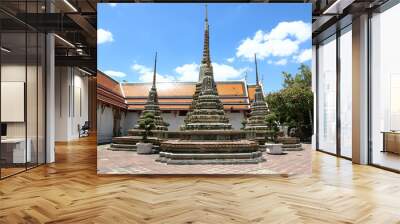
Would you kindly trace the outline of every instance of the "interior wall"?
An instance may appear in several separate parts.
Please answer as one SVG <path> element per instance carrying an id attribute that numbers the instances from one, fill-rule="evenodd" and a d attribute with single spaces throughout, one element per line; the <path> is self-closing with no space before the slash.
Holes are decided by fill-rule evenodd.
<path id="1" fill-rule="evenodd" d="M 86 76 L 77 69 L 72 67 L 56 67 L 55 72 L 55 84 L 56 88 L 55 95 L 55 141 L 68 141 L 80 138 L 79 135 L 78 125 L 81 127 L 88 119 L 88 94 L 88 77 Z"/>

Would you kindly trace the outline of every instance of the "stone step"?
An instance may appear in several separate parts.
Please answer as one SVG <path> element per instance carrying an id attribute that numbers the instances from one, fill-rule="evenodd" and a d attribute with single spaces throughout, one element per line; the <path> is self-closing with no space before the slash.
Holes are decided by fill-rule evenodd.
<path id="1" fill-rule="evenodd" d="M 136 151 L 136 145 L 126 144 L 118 144 L 112 143 L 114 144 L 111 144 L 109 148 L 108 149 L 108 150 L 117 151 Z"/>
<path id="2" fill-rule="evenodd" d="M 136 148 L 132 149 L 134 148 L 117 148 L 109 147 L 108 150 L 115 151 L 130 151 L 135 152 L 138 150 Z"/>
<path id="3" fill-rule="evenodd" d="M 111 147 L 118 148 L 136 148 L 136 144 L 125 144 L 113 143 L 112 142 Z"/>
<path id="4" fill-rule="evenodd" d="M 261 151 L 256 151 L 258 152 L 246 153 L 178 153 L 160 152 L 160 157 L 167 157 L 165 158 L 176 160 L 174 159 L 183 160 L 206 160 L 213 159 L 211 160 L 218 159 L 247 159 L 251 159 L 263 156 Z"/>
<path id="5" fill-rule="evenodd" d="M 283 143 L 282 148 L 300 148 L 301 146 L 301 144 L 284 144 Z"/>
<path id="6" fill-rule="evenodd" d="M 215 159 L 195 160 L 182 160 L 164 159 L 164 161 L 160 161 L 158 162 L 163 162 L 167 164 L 176 165 L 205 165 L 209 164 L 220 165 L 226 165 L 245 164 L 257 164 L 266 160 L 262 157 L 257 157 L 259 158 L 247 159 Z"/>
<path id="7" fill-rule="evenodd" d="M 266 152 L 267 146 L 263 145 L 259 145 L 259 150 L 262 152 Z"/>
<path id="8" fill-rule="evenodd" d="M 304 149 L 300 147 L 296 147 L 294 148 L 282 148 L 283 151 L 301 151 Z"/>
<path id="9" fill-rule="evenodd" d="M 110 147 L 115 148 L 124 148 L 131 149 L 136 148 L 136 144 L 122 144 L 112 143 L 110 146 Z"/>
<path id="10" fill-rule="evenodd" d="M 112 139 L 112 142 L 116 144 L 131 144 L 133 145 L 140 141 L 142 139 L 139 137 L 134 136 L 130 136 L 128 137 L 116 137 Z"/>

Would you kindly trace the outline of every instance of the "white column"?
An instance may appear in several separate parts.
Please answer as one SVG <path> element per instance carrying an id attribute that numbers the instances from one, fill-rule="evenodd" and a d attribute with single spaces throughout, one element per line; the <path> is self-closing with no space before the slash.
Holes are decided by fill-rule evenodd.
<path id="1" fill-rule="evenodd" d="M 55 125 L 55 49 L 54 34 L 47 34 L 46 39 L 46 50 L 47 48 L 46 57 L 46 61 L 47 65 L 46 70 L 46 87 L 47 85 L 46 94 L 46 126 L 46 163 L 51 163 L 55 161 L 55 147 L 54 143 Z"/>
<path id="2" fill-rule="evenodd" d="M 352 159 L 354 163 L 363 164 L 367 164 L 368 160 L 368 15 L 365 14 L 353 19 L 352 30 L 352 76 L 352 94 L 353 96 L 352 103 Z"/>
<path id="3" fill-rule="evenodd" d="M 313 107 L 314 114 L 313 117 L 313 130 L 312 141 L 312 148 L 315 149 L 316 149 L 316 113 L 318 112 L 316 106 L 317 105 L 316 98 L 317 89 L 316 82 L 316 76 L 317 72 L 316 61 L 317 49 L 315 45 L 313 45 L 312 48 L 312 82 L 313 100 L 314 98 Z"/>

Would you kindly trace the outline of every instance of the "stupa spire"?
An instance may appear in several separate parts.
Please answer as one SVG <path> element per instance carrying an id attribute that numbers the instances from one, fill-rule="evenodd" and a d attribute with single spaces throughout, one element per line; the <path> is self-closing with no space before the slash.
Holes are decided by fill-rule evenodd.
<path id="1" fill-rule="evenodd" d="M 209 47 L 209 31 L 208 16 L 208 12 L 207 5 L 205 5 L 205 14 L 204 31 L 204 39 L 203 54 L 202 63 L 207 65 L 211 64 L 210 54 Z"/>
<path id="2" fill-rule="evenodd" d="M 157 63 L 157 51 L 155 54 L 154 62 L 153 81 L 152 86 L 149 91 L 147 100 L 144 106 L 144 110 L 143 110 L 138 122 L 139 124 L 141 120 L 145 119 L 144 115 L 148 112 L 150 112 L 154 114 L 155 124 L 154 130 L 167 130 L 166 124 L 161 116 L 161 110 L 160 110 L 158 97 L 156 85 Z M 139 129 L 139 125 L 136 125 L 136 129 Z"/>
<path id="3" fill-rule="evenodd" d="M 259 79 L 258 68 L 256 54 L 254 54 L 255 63 L 256 75 L 256 85 L 259 85 Z"/>
<path id="4" fill-rule="evenodd" d="M 153 73 L 153 87 L 157 86 L 156 85 L 156 73 L 157 59 L 157 51 L 155 54 L 154 68 Z"/>

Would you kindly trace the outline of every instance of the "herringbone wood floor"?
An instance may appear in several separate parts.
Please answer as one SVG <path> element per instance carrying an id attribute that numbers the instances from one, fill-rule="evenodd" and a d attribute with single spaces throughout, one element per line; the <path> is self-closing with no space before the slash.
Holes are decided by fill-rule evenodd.
<path id="1" fill-rule="evenodd" d="M 328 223 L 400 223 L 400 175 L 381 170 L 373 167 L 353 165 L 348 161 L 318 152 L 313 152 L 313 174 L 308 177 L 250 176 L 96 176 L 96 147 L 94 138 L 88 138 L 79 142 L 57 145 L 57 163 L 43 166 L 19 175 L 0 181 L 0 223 L 172 223 Z"/>

